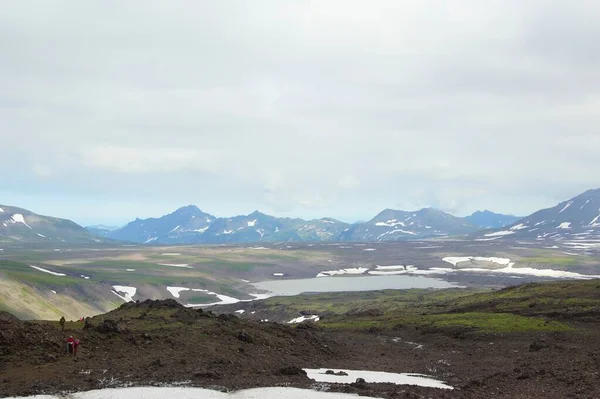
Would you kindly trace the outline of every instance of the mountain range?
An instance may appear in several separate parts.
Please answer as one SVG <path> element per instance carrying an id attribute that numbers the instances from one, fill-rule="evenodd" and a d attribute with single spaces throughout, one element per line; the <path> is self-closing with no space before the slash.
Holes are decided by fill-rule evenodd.
<path id="1" fill-rule="evenodd" d="M 223 244 L 260 242 L 309 241 L 386 241 L 452 237 L 464 236 L 479 241 L 491 241 L 511 239 L 544 241 L 549 240 L 571 240 L 575 243 L 587 240 L 600 239 L 600 189 L 587 191 L 552 208 L 544 209 L 522 218 L 510 215 L 497 214 L 488 210 L 478 211 L 468 217 L 457 217 L 436 209 L 428 208 L 410 212 L 400 210 L 386 209 L 369 221 L 350 224 L 331 218 L 308 220 L 296 218 L 279 218 L 256 211 L 249 214 L 225 218 L 209 214 L 192 205 L 184 206 L 169 214 L 157 218 L 137 219 L 120 228 L 100 225 L 84 228 L 68 220 L 39 215 L 22 208 L 0 205 L 0 243 L 89 243 L 116 240 L 144 244 Z"/>
<path id="2" fill-rule="evenodd" d="M 205 212 L 193 205 L 188 205 L 160 218 L 136 219 L 120 229 L 99 231 L 91 226 L 90 231 L 107 238 L 146 244 L 215 244 L 234 243 L 300 241 L 387 241 L 463 235 L 475 232 L 489 226 L 489 220 L 482 226 L 465 218 L 456 217 L 444 212 L 431 208 L 427 208 L 412 212 L 398 210 L 386 209 L 369 221 L 351 224 L 331 218 L 314 219 L 309 221 L 297 218 L 279 218 L 255 211 L 248 215 L 243 215 L 227 218 L 219 218 Z M 499 225 L 501 220 L 513 221 L 512 217 L 493 213 L 487 211 L 486 216 Z"/>

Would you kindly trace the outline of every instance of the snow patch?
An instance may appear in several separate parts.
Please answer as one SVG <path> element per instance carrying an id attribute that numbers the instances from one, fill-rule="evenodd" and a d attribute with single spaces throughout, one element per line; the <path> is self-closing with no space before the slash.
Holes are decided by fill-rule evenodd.
<path id="1" fill-rule="evenodd" d="M 127 272 L 134 272 L 137 270 L 133 269 L 126 269 Z"/>
<path id="2" fill-rule="evenodd" d="M 127 388 L 109 388 L 84 392 L 73 393 L 67 396 L 72 399 L 160 399 L 173 397 L 179 399 L 279 399 L 283 398 L 288 399 L 358 399 L 356 395 L 352 394 L 324 392 L 298 388 L 282 387 L 256 388 L 228 393 L 202 388 L 189 387 L 131 387 Z M 37 396 L 8 398 L 11 399 L 60 399 L 65 397 L 63 396 L 35 395 Z M 372 397 L 361 396 L 360 399 L 377 399 Z"/>
<path id="3" fill-rule="evenodd" d="M 165 256 L 180 256 L 181 254 L 182 253 L 177 253 L 165 252 L 167 253 L 163 253 L 160 255 Z"/>
<path id="4" fill-rule="evenodd" d="M 378 222 L 374 224 L 377 226 L 393 227 L 398 225 L 405 226 L 405 223 L 400 221 L 397 221 L 396 219 L 392 219 L 385 222 Z"/>
<path id="5" fill-rule="evenodd" d="M 406 267 L 403 265 L 396 265 L 384 266 L 376 265 L 376 270 L 406 270 Z"/>
<path id="6" fill-rule="evenodd" d="M 485 261 L 495 263 L 502 265 L 506 265 L 510 264 L 510 259 L 506 258 L 490 257 L 475 257 L 470 256 L 466 257 L 446 257 L 441 259 L 444 261 L 450 263 L 454 266 L 457 266 L 458 263 L 473 261 Z"/>
<path id="7" fill-rule="evenodd" d="M 417 233 L 400 229 L 396 229 L 389 231 L 382 234 L 377 237 L 377 240 L 379 240 L 383 237 L 387 235 L 389 235 L 400 232 L 400 233 L 404 234 L 413 235 L 417 235 Z"/>
<path id="8" fill-rule="evenodd" d="M 368 251 L 366 252 L 372 251 L 376 251 L 376 249 L 372 248 L 366 248 L 364 249 L 362 250 L 364 251 Z"/>
<path id="9" fill-rule="evenodd" d="M 47 238 L 47 237 L 39 233 L 36 233 L 38 236 L 43 238 Z"/>
<path id="10" fill-rule="evenodd" d="M 245 310 L 241 309 L 240 310 L 236 310 L 234 313 L 238 314 L 242 314 L 245 313 Z"/>
<path id="11" fill-rule="evenodd" d="M 40 271 L 56 276 L 65 276 L 67 275 L 63 273 L 59 273 L 48 270 L 41 267 L 37 266 L 30 265 L 30 267 L 39 271 Z"/>
<path id="12" fill-rule="evenodd" d="M 317 315 L 309 315 L 305 316 L 301 316 L 297 318 L 293 319 L 288 322 L 288 324 L 294 324 L 301 323 L 305 321 L 310 320 L 316 322 L 320 320 L 320 317 Z"/>
<path id="13" fill-rule="evenodd" d="M 21 223 L 23 224 L 30 229 L 32 229 L 26 222 L 23 215 L 21 214 L 15 214 L 11 216 L 12 223 Z"/>
<path id="14" fill-rule="evenodd" d="M 521 223 L 519 224 L 514 226 L 509 229 L 512 230 L 519 230 L 527 228 L 528 226 L 524 225 L 526 224 Z"/>
<path id="15" fill-rule="evenodd" d="M 561 223 L 558 227 L 557 225 L 557 228 L 562 229 L 569 229 L 571 224 L 571 222 L 565 222 Z"/>
<path id="16" fill-rule="evenodd" d="M 362 378 L 368 383 L 391 383 L 399 385 L 414 385 L 426 387 L 445 389 L 452 389 L 454 388 L 440 381 L 428 376 L 420 374 L 404 373 L 394 373 L 371 371 L 347 370 L 331 369 L 336 372 L 342 371 L 348 375 L 342 376 L 326 374 L 327 368 L 321 369 L 304 369 L 307 373 L 308 377 L 318 382 L 338 383 L 347 384 L 354 383 L 358 378 Z"/>
<path id="17" fill-rule="evenodd" d="M 232 234 L 234 230 L 225 230 L 224 229 L 223 234 L 229 235 L 227 234 Z"/>
<path id="18" fill-rule="evenodd" d="M 589 199 L 579 208 L 582 209 L 591 201 Z"/>
<path id="19" fill-rule="evenodd" d="M 193 269 L 193 267 L 188 264 L 175 264 L 159 263 L 158 265 L 162 266 L 175 267 L 182 268 L 186 268 Z"/>
<path id="20" fill-rule="evenodd" d="M 178 225 L 170 231 L 169 232 L 168 234 L 173 232 L 180 228 L 180 225 Z"/>
<path id="21" fill-rule="evenodd" d="M 500 231 L 492 233 L 485 234 L 484 237 L 499 237 L 508 235 L 513 234 L 516 232 L 511 230 L 506 230 L 504 231 Z"/>
<path id="22" fill-rule="evenodd" d="M 52 290 L 50 291 L 54 294 L 56 294 L 58 293 L 54 290 Z"/>
<path id="23" fill-rule="evenodd" d="M 284 276 L 284 273 L 273 273 L 273 276 L 275 276 L 279 277 Z"/>
<path id="24" fill-rule="evenodd" d="M 150 236 L 144 243 L 145 244 L 147 244 L 157 240 L 158 238 L 159 237 L 154 237 Z"/>
<path id="25" fill-rule="evenodd" d="M 570 207 L 573 203 L 573 201 L 569 201 L 564 208 L 560 211 L 559 210 L 559 214 L 561 213 Z"/>
<path id="26" fill-rule="evenodd" d="M 133 296 L 135 296 L 137 289 L 136 287 L 133 287 L 116 285 L 112 287 L 114 289 L 113 293 L 120 297 L 127 302 L 133 302 Z M 122 295 L 119 294 L 124 294 Z"/>
<path id="27" fill-rule="evenodd" d="M 316 277 L 330 277 L 335 275 L 356 274 L 356 275 L 363 274 L 370 269 L 363 267 L 359 267 L 357 268 L 351 268 L 335 270 L 328 271 L 324 271 L 318 274 Z"/>
<path id="28" fill-rule="evenodd" d="M 256 225 L 257 219 L 252 220 L 254 221 L 248 221 L 247 224 L 248 227 L 254 227 Z"/>

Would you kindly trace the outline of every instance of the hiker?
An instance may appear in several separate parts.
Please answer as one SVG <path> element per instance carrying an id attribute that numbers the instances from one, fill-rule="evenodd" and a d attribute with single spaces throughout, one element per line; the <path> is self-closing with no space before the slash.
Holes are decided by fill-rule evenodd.
<path id="1" fill-rule="evenodd" d="M 65 319 L 63 315 L 59 321 L 59 323 L 61 327 L 62 332 L 64 332 L 64 328 L 66 320 Z"/>
<path id="2" fill-rule="evenodd" d="M 69 354 L 73 354 L 74 352 L 74 347 L 75 341 L 73 337 L 74 336 L 69 336 L 69 338 L 67 340 L 67 353 Z"/>

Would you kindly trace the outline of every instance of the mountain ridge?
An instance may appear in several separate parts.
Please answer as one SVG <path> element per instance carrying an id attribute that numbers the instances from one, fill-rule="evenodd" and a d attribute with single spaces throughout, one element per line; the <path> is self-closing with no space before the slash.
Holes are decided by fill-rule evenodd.
<path id="1" fill-rule="evenodd" d="M 64 243 L 86 243 L 101 242 L 102 240 L 91 233 L 83 227 L 70 220 L 48 216 L 40 215 L 26 209 L 18 207 L 6 205 L 0 205 L 0 243 L 51 243 L 60 245 Z"/>

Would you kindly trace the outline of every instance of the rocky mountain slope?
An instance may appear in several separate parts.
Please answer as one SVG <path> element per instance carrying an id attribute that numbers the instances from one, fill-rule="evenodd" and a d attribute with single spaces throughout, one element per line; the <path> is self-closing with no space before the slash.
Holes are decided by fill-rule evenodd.
<path id="1" fill-rule="evenodd" d="M 0 243 L 44 243 L 53 244 L 70 243 L 85 243 L 100 242 L 101 240 L 90 233 L 88 230 L 69 220 L 39 215 L 28 210 L 12 206 L 0 205 Z"/>
<path id="2" fill-rule="evenodd" d="M 505 215 L 492 212 L 488 210 L 482 211 L 477 211 L 470 215 L 464 218 L 466 220 L 472 224 L 477 226 L 483 229 L 491 229 L 500 228 L 508 226 L 521 219 L 522 217 L 515 216 L 511 215 Z"/>
<path id="3" fill-rule="evenodd" d="M 569 200 L 560 203 L 554 207 L 538 211 L 516 222 L 505 228 L 479 234 L 479 240 L 491 240 L 512 239 L 546 241 L 571 241 L 575 247 L 587 245 L 595 245 L 593 241 L 600 242 L 600 189 L 587 191 Z"/>

